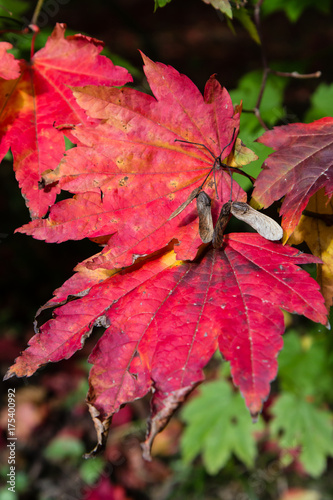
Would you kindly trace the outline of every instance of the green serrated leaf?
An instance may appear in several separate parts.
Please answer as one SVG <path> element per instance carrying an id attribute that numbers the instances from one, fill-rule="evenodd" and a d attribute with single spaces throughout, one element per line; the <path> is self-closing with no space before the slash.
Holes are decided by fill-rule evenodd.
<path id="1" fill-rule="evenodd" d="M 330 413 L 315 407 L 314 405 L 295 395 L 290 393 L 283 393 L 270 410 L 274 417 L 270 423 L 270 428 L 272 436 L 276 438 L 282 448 L 301 448 L 299 459 L 307 472 L 314 477 L 321 476 L 326 466 L 326 460 L 328 456 L 333 456 L 333 434 L 332 421 Z"/>
<path id="2" fill-rule="evenodd" d="M 244 401 L 239 393 L 234 393 L 227 382 L 220 380 L 205 384 L 201 389 L 200 395 L 190 401 L 183 410 L 182 417 L 188 424 L 182 437 L 181 446 L 183 458 L 187 463 L 201 452 L 203 459 L 204 466 L 210 474 L 216 474 L 226 463 L 233 454 L 245 463 L 247 467 L 252 467 L 257 452 L 253 430 L 259 430 L 260 424 L 253 425 L 250 417 L 245 408 Z"/>
<path id="3" fill-rule="evenodd" d="M 236 9 L 234 11 L 234 16 L 243 26 L 248 32 L 251 37 L 256 43 L 260 44 L 260 40 L 258 32 L 256 27 L 250 16 L 245 8 L 241 7 L 242 8 Z"/>

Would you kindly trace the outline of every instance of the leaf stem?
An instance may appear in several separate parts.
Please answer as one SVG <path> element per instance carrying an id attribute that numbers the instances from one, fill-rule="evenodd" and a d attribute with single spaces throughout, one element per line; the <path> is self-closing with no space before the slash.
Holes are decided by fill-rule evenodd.
<path id="1" fill-rule="evenodd" d="M 35 41 L 36 37 L 39 32 L 39 30 L 38 26 L 34 24 L 30 24 L 29 27 L 29 28 L 33 33 L 32 39 L 31 42 L 30 56 L 31 60 L 34 55 L 34 51 Z"/>

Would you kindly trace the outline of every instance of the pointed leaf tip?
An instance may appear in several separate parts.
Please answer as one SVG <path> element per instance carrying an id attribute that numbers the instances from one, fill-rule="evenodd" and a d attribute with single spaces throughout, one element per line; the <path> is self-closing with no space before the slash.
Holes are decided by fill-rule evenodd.
<path id="1" fill-rule="evenodd" d="M 258 422 L 258 420 L 260 412 L 258 412 L 252 413 L 251 411 L 251 413 L 252 423 L 254 424 Z"/>
<path id="2" fill-rule="evenodd" d="M 11 378 L 15 375 L 12 371 L 11 373 L 11 369 L 10 367 L 3 378 L 3 381 L 9 380 Z"/>

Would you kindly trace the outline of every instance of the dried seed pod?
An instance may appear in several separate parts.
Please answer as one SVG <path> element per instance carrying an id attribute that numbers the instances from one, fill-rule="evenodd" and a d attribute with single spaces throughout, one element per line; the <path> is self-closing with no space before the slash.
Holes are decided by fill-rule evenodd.
<path id="1" fill-rule="evenodd" d="M 199 186 L 192 191 L 185 202 L 184 202 L 172 213 L 168 219 L 168 221 L 172 219 L 178 215 L 197 197 L 203 187 Z"/>
<path id="2" fill-rule="evenodd" d="M 214 248 L 218 248 L 222 245 L 223 239 L 223 234 L 225 227 L 228 222 L 230 218 L 230 211 L 232 203 L 229 201 L 223 205 L 218 219 L 214 230 L 212 240 L 213 246 Z"/>
<path id="3" fill-rule="evenodd" d="M 202 190 L 197 197 L 197 207 L 199 218 L 199 233 L 201 240 L 205 243 L 209 243 L 212 239 L 213 233 L 214 231 L 211 210 L 211 200 L 209 196 Z"/>
<path id="4" fill-rule="evenodd" d="M 281 239 L 283 236 L 283 231 L 280 225 L 275 221 L 266 215 L 261 213 L 254 209 L 246 203 L 236 201 L 231 204 L 231 213 L 237 218 L 245 222 L 255 229 L 260 235 L 269 240 L 273 241 Z"/>

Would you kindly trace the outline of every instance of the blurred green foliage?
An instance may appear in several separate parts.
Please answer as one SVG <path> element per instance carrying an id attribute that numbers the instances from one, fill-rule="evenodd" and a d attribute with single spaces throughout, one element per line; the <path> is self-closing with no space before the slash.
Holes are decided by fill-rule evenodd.
<path id="1" fill-rule="evenodd" d="M 81 458 L 85 451 L 85 447 L 80 439 L 73 436 L 68 435 L 66 436 L 60 436 L 53 439 L 48 446 L 44 449 L 44 455 L 49 461 L 56 462 L 61 462 L 64 460 L 75 461 L 80 458 Z"/>
<path id="2" fill-rule="evenodd" d="M 268 15 L 273 13 L 277 11 L 283 11 L 291 22 L 296 22 L 302 14 L 306 9 L 319 9 L 322 13 L 327 14 L 329 13 L 330 5 L 330 0 L 321 0 L 317 1 L 311 0 L 271 0 L 263 2 L 262 9 L 263 15 Z"/>
<path id="3" fill-rule="evenodd" d="M 278 376 L 280 388 L 284 391 L 293 393 L 297 396 L 305 399 L 309 397 L 317 404 L 321 404 L 327 401 L 333 401 L 333 390 L 332 386 L 333 360 L 330 343 L 327 334 L 327 330 L 323 335 L 315 334 L 308 334 L 300 336 L 298 332 L 293 329 L 288 332 L 284 337 L 284 346 L 278 358 L 279 364 L 279 372 Z"/>
<path id="4" fill-rule="evenodd" d="M 189 401 L 182 412 L 182 417 L 187 424 L 181 443 L 183 457 L 186 462 L 190 461 L 201 451 L 203 462 L 209 474 L 215 474 L 223 467 L 233 454 L 249 467 L 254 466 L 254 459 L 257 452 L 253 433 L 263 428 L 259 422 L 253 426 L 250 415 L 246 409 L 243 398 L 238 392 L 234 392 L 230 383 L 224 380 L 208 382 L 201 387 L 199 396 Z"/>
<path id="5" fill-rule="evenodd" d="M 94 459 L 85 461 L 81 464 L 79 469 L 80 475 L 82 479 L 86 484 L 91 485 L 95 483 L 101 475 L 106 464 L 106 461 L 101 457 L 95 457 Z"/>
<path id="6" fill-rule="evenodd" d="M 18 28 L 21 21 L 20 17 L 28 10 L 31 5 L 31 2 L 24 0 L 1 0 L 0 9 L 0 17 L 1 15 L 0 23 L 1 27 L 6 23 L 11 23 L 13 28 Z"/>
<path id="7" fill-rule="evenodd" d="M 272 437 L 277 439 L 280 446 L 284 450 L 284 459 L 287 458 L 289 449 L 293 451 L 300 449 L 299 460 L 306 472 L 312 476 L 317 477 L 321 475 L 326 468 L 327 464 L 327 458 L 333 455 L 333 448 L 332 415 L 329 411 L 318 408 L 312 402 L 308 401 L 303 398 L 292 393 L 284 392 L 279 397 L 271 409 L 273 418 L 270 424 L 270 429 Z M 290 452 L 290 462 L 294 457 Z"/>
<path id="8" fill-rule="evenodd" d="M 314 92 L 311 97 L 311 105 L 307 112 L 305 116 L 305 122 L 311 122 L 326 116 L 333 116 L 333 85 L 329 84 L 321 83 Z"/>
<path id="9" fill-rule="evenodd" d="M 166 5 L 172 1 L 170 0 L 154 0 L 155 6 L 154 8 L 156 12 L 156 9 L 160 7 L 160 8 L 165 6 Z"/>
<path id="10" fill-rule="evenodd" d="M 325 471 L 327 458 L 333 455 L 333 440 L 332 413 L 324 408 L 325 402 L 333 400 L 333 388 L 331 375 L 333 371 L 333 362 L 330 343 L 326 336 L 318 334 L 315 326 L 313 331 L 301 336 L 292 328 L 284 337 L 284 347 L 279 356 L 278 383 L 280 390 L 273 398 L 273 404 L 268 411 L 273 417 L 268 423 L 261 420 L 257 424 L 253 425 L 241 395 L 233 391 L 231 382 L 227 381 L 229 370 L 229 364 L 224 362 L 222 379 L 207 383 L 202 386 L 198 395 L 189 401 L 182 412 L 182 417 L 187 425 L 182 436 L 181 447 L 184 462 L 188 463 L 201 453 L 203 465 L 209 474 L 215 474 L 231 460 L 233 455 L 242 461 L 246 467 L 253 467 L 255 459 L 258 455 L 258 443 L 253 435 L 265 435 L 267 440 L 276 441 L 280 449 L 285 451 L 281 465 L 288 466 L 296 456 L 309 475 L 317 477 Z"/>

